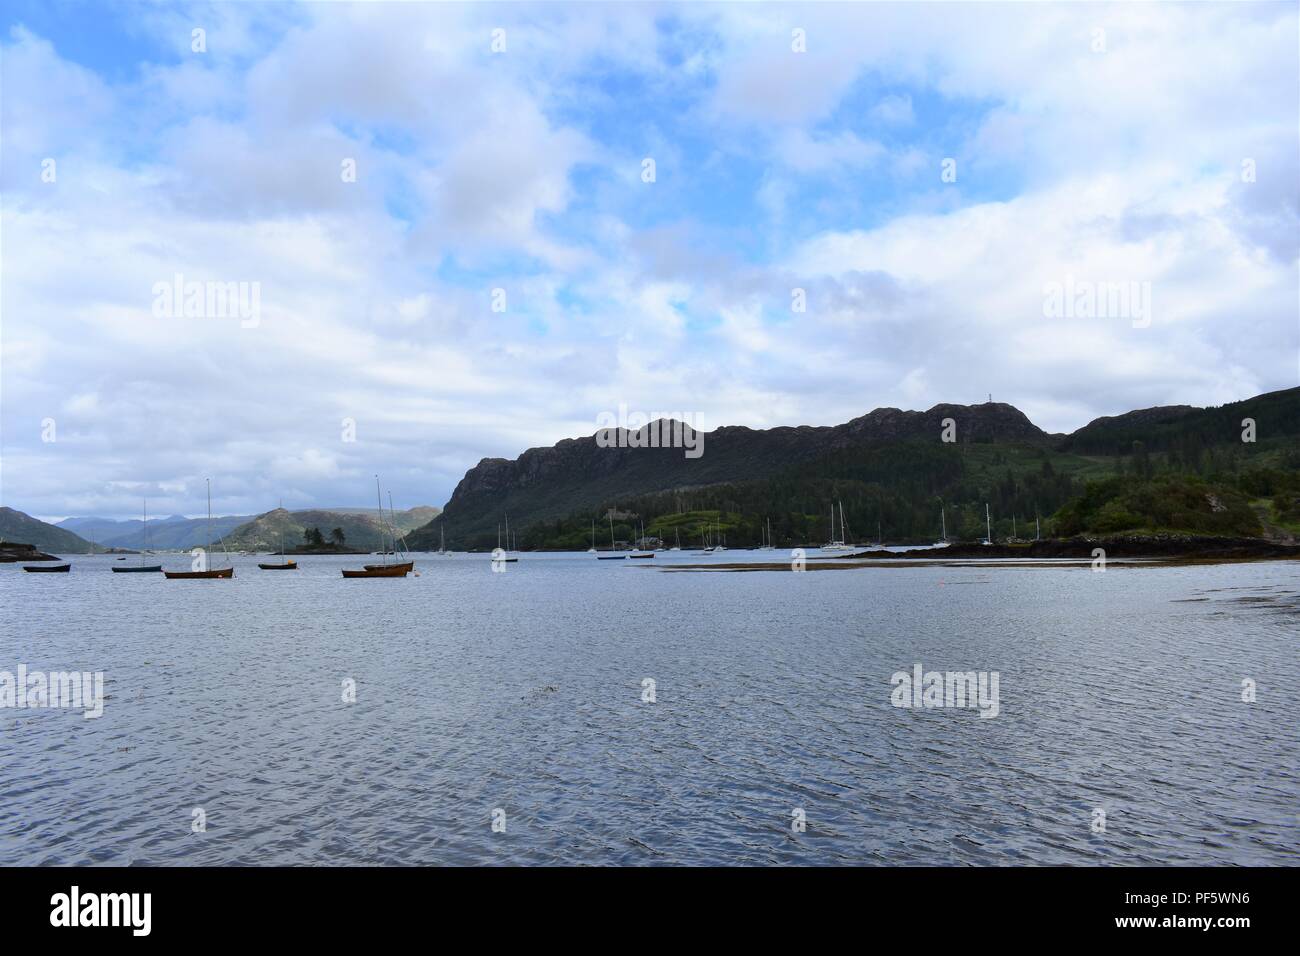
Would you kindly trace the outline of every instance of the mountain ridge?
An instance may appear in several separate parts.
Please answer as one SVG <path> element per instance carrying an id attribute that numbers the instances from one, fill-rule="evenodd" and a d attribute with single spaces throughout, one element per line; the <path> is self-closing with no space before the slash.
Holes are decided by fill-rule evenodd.
<path id="1" fill-rule="evenodd" d="M 600 508 L 630 499 L 756 482 L 788 483 L 794 471 L 816 461 L 828 462 L 823 470 L 800 478 L 808 483 L 839 468 L 831 459 L 856 458 L 850 471 L 872 472 L 872 451 L 912 457 L 913 481 L 943 482 L 934 476 L 961 463 L 972 447 L 995 446 L 1015 450 L 1022 466 L 1030 459 L 1058 460 L 1079 487 L 1068 487 L 1059 480 L 1037 482 L 1035 493 L 1055 511 L 1067 491 L 1077 494 L 1093 470 L 1096 478 L 1111 474 L 1131 452 L 1135 435 L 1144 435 L 1165 456 L 1182 454 L 1174 445 L 1229 448 L 1241 435 L 1226 426 L 1253 409 L 1267 421 L 1269 439 L 1300 434 L 1300 388 L 1268 393 L 1222 407 L 1159 406 L 1098 418 L 1068 434 L 1048 434 L 1011 404 L 989 402 L 967 406 L 941 402 L 922 412 L 883 406 L 835 426 L 776 426 L 768 430 L 726 425 L 709 432 L 685 431 L 691 441 L 703 441 L 703 455 L 688 460 L 681 448 L 627 447 L 627 435 L 645 437 L 655 425 L 636 430 L 612 429 L 613 447 L 600 447 L 601 432 L 527 449 L 514 459 L 484 458 L 464 474 L 440 516 L 408 536 L 413 549 L 436 547 L 442 530 L 451 546 L 490 547 L 498 524 L 508 517 L 514 529 L 549 522 L 558 526 L 586 508 L 594 520 Z M 990 485 L 996 454 L 976 470 L 985 486 Z M 941 442 L 946 421 L 955 425 L 955 442 Z M 883 524 L 882 504 L 876 504 L 871 525 Z M 914 504 L 922 493 L 914 488 L 910 499 Z"/>

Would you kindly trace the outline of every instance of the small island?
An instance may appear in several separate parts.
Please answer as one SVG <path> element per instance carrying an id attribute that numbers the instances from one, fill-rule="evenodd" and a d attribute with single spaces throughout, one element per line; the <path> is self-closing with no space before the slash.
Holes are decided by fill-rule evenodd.
<path id="1" fill-rule="evenodd" d="M 0 563 L 13 563 L 25 561 L 55 561 L 60 559 L 56 556 L 44 553 L 31 544 L 26 543 L 10 542 L 0 540 Z"/>
<path id="2" fill-rule="evenodd" d="M 341 527 L 336 527 L 331 530 L 328 538 L 321 532 L 320 528 L 315 526 L 305 529 L 302 544 L 284 550 L 283 554 L 296 556 L 309 555 L 323 555 L 334 554 L 347 555 L 368 554 L 372 552 L 348 547 L 346 541 L 346 535 Z"/>

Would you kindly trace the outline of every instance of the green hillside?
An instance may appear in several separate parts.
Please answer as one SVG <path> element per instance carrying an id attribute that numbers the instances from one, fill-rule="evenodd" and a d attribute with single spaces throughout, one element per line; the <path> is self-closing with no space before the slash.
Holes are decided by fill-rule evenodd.
<path id="1" fill-rule="evenodd" d="M 289 511 L 277 509 L 258 516 L 237 528 L 224 539 L 226 549 L 267 552 L 277 551 L 282 546 L 289 551 L 312 546 L 309 534 L 313 529 L 319 532 L 322 541 L 350 550 L 379 551 L 389 532 L 377 520 L 377 510 L 356 509 L 348 511 L 318 510 Z M 429 513 L 437 510 L 422 506 L 406 512 L 396 511 L 395 523 L 400 532 L 422 519 L 427 522 Z"/>
<path id="2" fill-rule="evenodd" d="M 1217 408 L 1165 407 L 1100 419 L 1065 437 L 1029 433 L 1006 408 L 983 411 L 987 430 L 980 440 L 944 444 L 930 420 L 911 430 L 897 426 L 885 436 L 847 426 L 825 429 L 734 430 L 705 449 L 721 448 L 708 473 L 716 480 L 693 482 L 679 452 L 666 449 L 600 450 L 576 440 L 529 453 L 515 462 L 489 459 L 467 474 L 443 514 L 411 537 L 436 544 L 439 527 L 444 527 L 449 548 L 492 548 L 496 524 L 508 513 L 523 549 L 586 549 L 594 537 L 597 547 L 610 546 L 609 512 L 615 512 L 614 539 L 631 542 L 644 530 L 667 543 L 698 548 L 702 534 L 721 534 L 731 548 L 757 546 L 769 521 L 774 545 L 785 547 L 829 541 L 831 507 L 842 503 L 851 542 L 925 543 L 939 539 L 943 509 L 950 540 L 983 539 L 987 504 L 995 540 L 1034 538 L 1037 518 L 1043 537 L 1167 532 L 1283 539 L 1300 532 L 1300 389 L 1292 389 Z M 1243 441 L 1243 418 L 1254 421 L 1254 441 Z M 877 412 L 856 421 L 893 421 Z M 737 477 L 716 481 L 727 470 Z M 633 460 L 626 466 L 614 450 Z"/>
<path id="3" fill-rule="evenodd" d="M 93 552 L 91 543 L 72 532 L 42 521 L 8 507 L 0 507 L 0 541 L 32 544 L 40 550 L 55 554 L 87 554 Z M 97 545 L 93 547 L 94 553 L 101 553 L 106 549 Z"/>

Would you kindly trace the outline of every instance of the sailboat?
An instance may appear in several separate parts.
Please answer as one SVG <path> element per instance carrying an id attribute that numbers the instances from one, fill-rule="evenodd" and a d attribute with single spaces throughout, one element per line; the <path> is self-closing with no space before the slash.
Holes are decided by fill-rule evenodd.
<path id="1" fill-rule="evenodd" d="M 413 570 L 413 561 L 389 563 L 388 558 L 390 552 L 384 530 L 387 523 L 383 513 L 382 500 L 378 475 L 376 475 L 376 487 L 381 539 L 380 546 L 385 562 L 381 564 L 364 565 L 362 570 L 348 569 L 341 569 L 343 578 L 404 577 Z M 394 551 L 397 546 L 397 537 L 395 532 L 392 536 Z"/>
<path id="2" fill-rule="evenodd" d="M 766 532 L 759 550 L 775 550 L 772 541 L 770 527 L 770 519 L 765 519 L 765 526 Z M 760 531 L 764 532 L 764 527 L 761 525 Z"/>
<path id="3" fill-rule="evenodd" d="M 438 555 L 446 556 L 450 553 L 445 548 L 445 528 L 440 522 L 440 546 L 437 552 Z"/>
<path id="4" fill-rule="evenodd" d="M 842 500 L 839 504 L 840 516 L 840 538 L 835 537 L 835 507 L 831 511 L 831 540 L 825 545 L 821 546 L 819 550 L 823 552 L 840 553 L 851 552 L 855 549 L 844 541 L 845 530 L 845 524 L 842 505 Z"/>
<path id="5" fill-rule="evenodd" d="M 711 550 L 716 552 L 728 550 L 725 544 L 725 537 L 720 531 L 720 520 L 714 524 L 716 524 L 717 532 L 717 536 L 719 543 L 714 544 Z"/>
<path id="6" fill-rule="evenodd" d="M 165 577 L 169 579 L 200 579 L 233 578 L 234 572 L 233 564 L 228 567 L 221 569 L 208 568 L 200 571 L 177 572 L 165 571 Z M 211 508 L 210 479 L 205 479 L 207 486 L 207 506 L 208 510 L 207 531 L 207 546 L 210 550 L 212 537 L 211 526 Z M 223 553 L 225 548 L 222 541 Z"/>
<path id="7" fill-rule="evenodd" d="M 986 502 L 986 537 L 980 544 L 987 546 L 992 544 L 991 529 L 991 522 L 988 505 Z"/>
<path id="8" fill-rule="evenodd" d="M 143 545 L 140 554 L 140 564 L 136 566 L 112 567 L 111 570 L 116 573 L 141 572 L 162 572 L 162 565 L 144 565 L 145 556 L 148 552 L 147 505 L 147 499 L 143 499 L 142 507 Z"/>
<path id="9" fill-rule="evenodd" d="M 388 524 L 393 543 L 395 555 L 400 554 L 408 560 L 404 562 L 398 562 L 399 566 L 404 566 L 418 577 L 420 572 L 414 571 L 414 562 L 406 544 L 404 532 L 399 531 L 396 521 L 396 516 L 390 490 L 388 494 L 389 500 L 389 519 Z M 380 510 L 382 519 L 382 503 Z"/>
<path id="10" fill-rule="evenodd" d="M 592 519 L 591 528 L 591 547 L 587 548 L 587 553 L 592 554 L 598 553 L 595 544 L 595 538 L 594 519 Z"/>
<path id="11" fill-rule="evenodd" d="M 508 521 L 508 514 L 505 517 L 505 546 L 502 550 L 501 525 L 498 525 L 498 543 L 497 547 L 492 554 L 492 561 L 499 562 L 513 563 L 518 561 L 518 557 L 511 557 L 510 554 L 511 547 L 510 532 Z"/>
<path id="12" fill-rule="evenodd" d="M 288 558 L 280 563 L 259 563 L 258 568 L 264 570 L 284 570 L 297 569 L 297 562 Z M 284 549 L 283 530 L 282 525 L 279 533 L 280 549 L 279 553 L 282 558 L 286 558 Z M 279 506 L 282 510 L 282 501 Z"/>
<path id="13" fill-rule="evenodd" d="M 675 545 L 668 550 L 672 551 L 681 551 L 680 540 L 680 533 L 679 529 L 675 528 L 674 530 L 675 534 Z"/>
<path id="14" fill-rule="evenodd" d="M 390 568 L 397 568 L 406 572 L 414 571 L 414 563 L 405 545 L 404 538 L 397 530 L 390 492 L 390 509 L 389 513 L 391 520 L 385 519 L 382 504 L 382 495 L 379 489 L 378 475 L 377 478 L 377 492 L 378 514 L 381 525 L 381 536 L 383 526 L 387 526 L 392 546 L 391 551 L 385 551 L 385 563 L 378 565 L 363 565 L 364 569 L 368 571 Z M 387 554 L 392 554 L 395 558 L 400 555 L 408 559 L 400 562 L 395 560 L 391 565 L 387 563 Z"/>
<path id="15" fill-rule="evenodd" d="M 645 535 L 644 525 L 642 521 L 640 524 L 640 535 L 639 542 L 642 546 L 632 553 L 628 555 L 628 559 L 653 559 L 655 555 L 653 551 L 647 551 L 644 549 Z"/>
<path id="16" fill-rule="evenodd" d="M 624 560 L 628 555 L 615 553 L 615 545 L 614 530 L 612 514 L 612 508 L 609 513 L 611 540 L 611 547 L 609 555 L 597 555 L 597 560 Z"/>
<path id="17" fill-rule="evenodd" d="M 949 543 L 947 538 L 946 527 L 946 515 L 945 510 L 941 505 L 941 525 L 942 531 L 941 540 L 935 543 L 934 547 L 947 547 Z"/>

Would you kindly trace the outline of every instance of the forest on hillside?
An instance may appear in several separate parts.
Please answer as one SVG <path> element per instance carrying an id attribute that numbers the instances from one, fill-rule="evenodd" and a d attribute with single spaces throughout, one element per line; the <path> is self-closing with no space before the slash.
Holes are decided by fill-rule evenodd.
<path id="1" fill-rule="evenodd" d="M 995 540 L 1124 533 L 1184 533 L 1259 536 L 1268 525 L 1300 534 L 1300 449 L 1261 451 L 1209 445 L 1186 439 L 1155 454 L 1136 441 L 1125 455 L 1086 456 L 1038 447 L 1001 445 L 940 446 L 918 441 L 844 451 L 792 468 L 773 478 L 618 498 L 559 519 L 533 524 L 520 531 L 517 544 L 524 549 L 586 549 L 593 541 L 598 549 L 611 546 L 610 512 L 614 512 L 612 539 L 631 543 L 644 535 L 686 548 L 723 542 L 730 547 L 756 547 L 771 529 L 771 543 L 779 547 L 813 545 L 831 540 L 831 510 L 842 506 L 849 542 L 914 544 L 938 541 L 944 518 L 950 541 L 978 541 L 986 535 L 985 505 Z"/>

